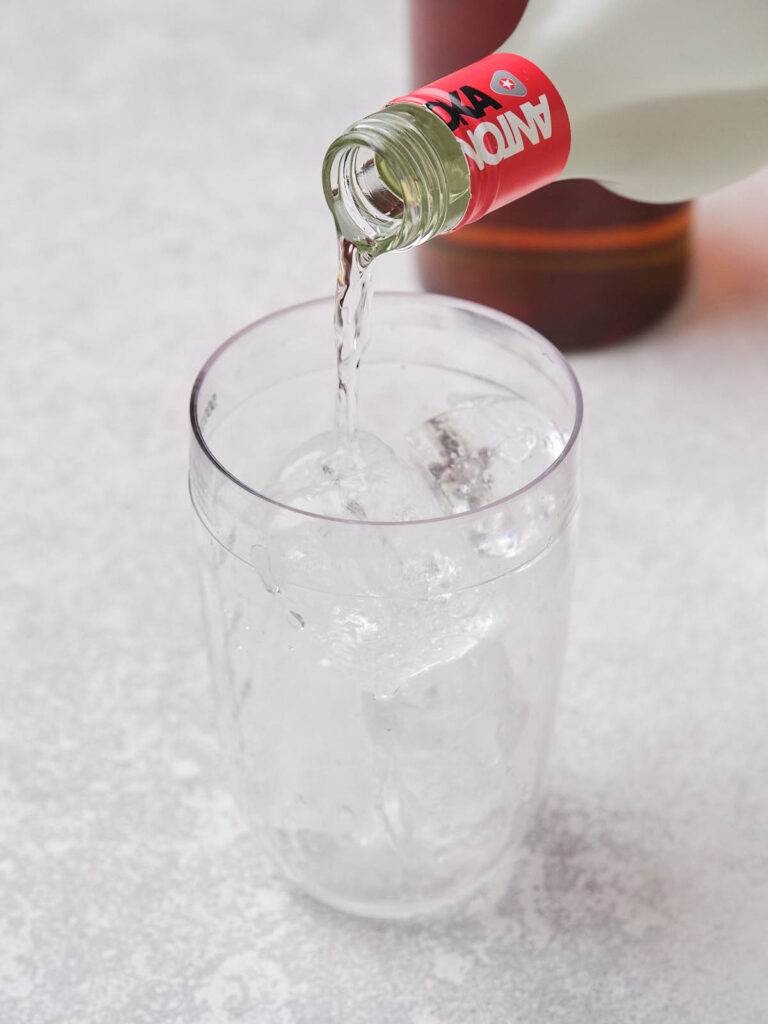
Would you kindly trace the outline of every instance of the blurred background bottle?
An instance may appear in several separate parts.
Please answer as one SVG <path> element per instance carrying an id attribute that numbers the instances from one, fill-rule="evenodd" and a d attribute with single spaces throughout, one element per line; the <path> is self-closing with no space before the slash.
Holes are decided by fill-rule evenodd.
<path id="1" fill-rule="evenodd" d="M 592 347 L 619 341 L 655 323 L 673 307 L 683 291 L 689 268 L 692 203 L 653 204 L 624 199 L 591 181 L 571 180 L 552 183 L 485 216 L 480 222 L 434 238 L 416 249 L 422 284 L 427 290 L 455 295 L 498 308 L 534 326 L 561 348 Z M 415 84 L 433 81 L 492 52 L 514 31 L 527 5 L 524 0 L 430 0 L 411 0 L 412 69 Z"/>

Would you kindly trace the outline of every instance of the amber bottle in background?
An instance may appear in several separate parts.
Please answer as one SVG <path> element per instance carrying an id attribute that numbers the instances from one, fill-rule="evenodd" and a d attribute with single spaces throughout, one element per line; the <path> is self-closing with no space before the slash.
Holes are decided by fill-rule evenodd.
<path id="1" fill-rule="evenodd" d="M 461 296 L 499 309 L 529 323 L 562 348 L 592 347 L 619 341 L 653 324 L 672 308 L 684 288 L 689 262 L 691 203 L 649 204 L 622 199 L 591 181 L 556 182 L 511 203 L 460 230 L 434 238 L 417 249 L 421 280 L 426 290 Z M 522 16 L 526 0 L 411 0 L 413 75 L 415 83 L 430 82 L 495 50 L 513 30 Z"/>

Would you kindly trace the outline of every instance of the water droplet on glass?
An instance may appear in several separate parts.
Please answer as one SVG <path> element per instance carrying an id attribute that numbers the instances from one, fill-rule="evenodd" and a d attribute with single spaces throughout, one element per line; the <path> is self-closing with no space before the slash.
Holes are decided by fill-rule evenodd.
<path id="1" fill-rule="evenodd" d="M 251 548 L 251 555 L 252 563 L 256 569 L 263 584 L 268 592 L 272 594 L 277 594 L 281 592 L 278 584 L 273 575 L 269 554 L 265 547 L 259 544 L 254 544 Z"/>

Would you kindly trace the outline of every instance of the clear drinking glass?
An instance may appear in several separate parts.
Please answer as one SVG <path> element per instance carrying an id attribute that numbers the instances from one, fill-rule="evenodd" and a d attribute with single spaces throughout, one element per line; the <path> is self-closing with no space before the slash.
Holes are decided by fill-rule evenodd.
<path id="1" fill-rule="evenodd" d="M 311 302 L 276 313 L 242 330 L 213 354 L 199 374 L 192 393 L 190 491 L 197 518 L 210 651 L 225 746 L 234 759 L 243 806 L 256 835 L 283 873 L 304 891 L 343 910 L 381 917 L 403 917 L 448 905 L 474 890 L 521 839 L 540 790 L 564 653 L 578 496 L 578 450 L 582 407 L 578 383 L 561 354 L 533 330 L 502 314 L 470 303 L 428 295 L 383 294 L 375 297 L 373 339 L 362 366 L 360 424 L 403 453 L 405 435 L 464 395 L 522 396 L 555 423 L 566 443 L 558 457 L 523 488 L 474 511 L 406 523 L 329 518 L 287 507 L 260 490 L 294 448 L 333 423 L 335 391 L 331 300 Z"/>

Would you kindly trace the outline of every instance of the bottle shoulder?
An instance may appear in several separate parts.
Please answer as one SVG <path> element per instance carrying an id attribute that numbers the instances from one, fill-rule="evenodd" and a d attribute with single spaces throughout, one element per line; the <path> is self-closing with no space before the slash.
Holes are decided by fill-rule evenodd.
<path id="1" fill-rule="evenodd" d="M 742 176 L 768 162 L 768 3 L 736 0 L 727 8 L 685 0 L 621 0 L 537 0 L 527 11 L 517 29 L 498 50 L 524 54 L 544 69 L 563 98 L 572 125 L 572 145 L 563 178 L 591 178 L 630 198 L 668 203 L 696 196 Z"/>

